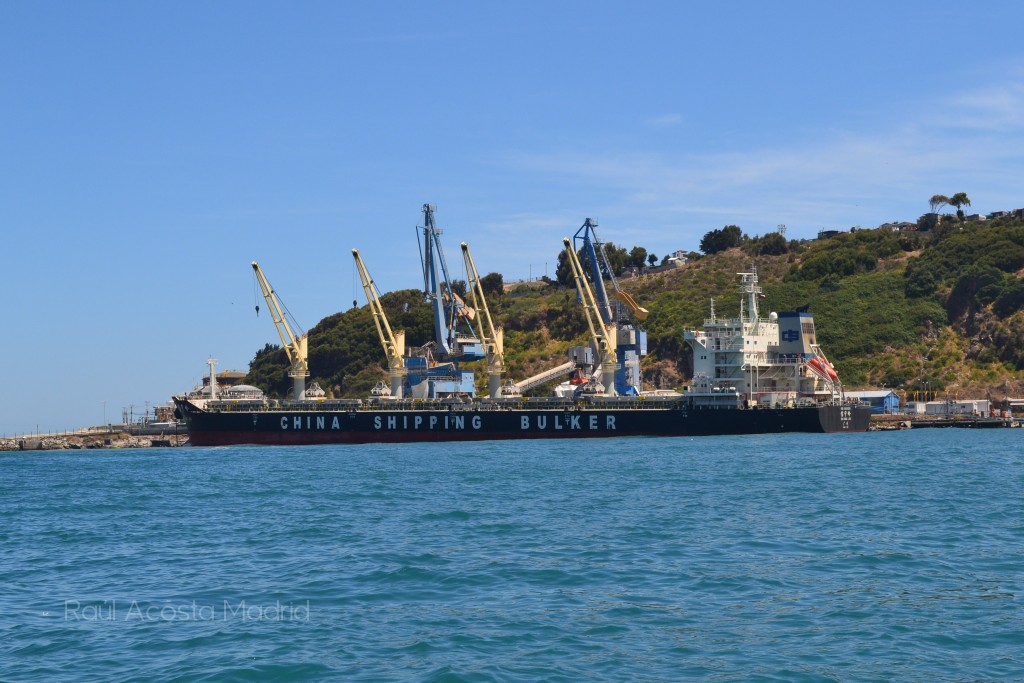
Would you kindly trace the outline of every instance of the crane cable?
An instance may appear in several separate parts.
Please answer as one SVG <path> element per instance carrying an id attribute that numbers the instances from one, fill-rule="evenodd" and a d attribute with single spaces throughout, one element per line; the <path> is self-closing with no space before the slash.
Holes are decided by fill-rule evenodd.
<path id="1" fill-rule="evenodd" d="M 258 318 L 260 309 L 259 302 L 257 295 L 257 278 L 254 270 L 252 277 L 253 291 L 253 298 L 256 315 Z"/>
<path id="2" fill-rule="evenodd" d="M 283 320 L 287 320 L 292 327 L 300 334 L 296 335 L 300 337 L 306 332 L 292 314 L 283 300 L 273 287 L 268 283 L 271 296 L 276 299 L 278 307 L 280 308 Z M 257 278 L 255 270 L 253 270 L 254 297 L 256 313 L 258 318 L 260 308 L 256 294 Z M 262 295 L 262 288 L 259 293 Z M 272 315 L 273 318 L 273 311 L 271 311 Z"/>

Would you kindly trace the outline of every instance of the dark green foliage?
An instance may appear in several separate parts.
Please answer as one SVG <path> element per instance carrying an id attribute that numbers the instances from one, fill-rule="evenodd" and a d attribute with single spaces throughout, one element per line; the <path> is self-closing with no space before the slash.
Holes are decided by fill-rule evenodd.
<path id="1" fill-rule="evenodd" d="M 998 316 L 1005 318 L 1024 308 L 1024 281 L 1015 277 L 1009 282 L 1004 281 L 1004 285 L 994 302 L 993 309 Z"/>
<path id="2" fill-rule="evenodd" d="M 923 232 L 933 231 L 937 226 L 939 221 L 939 217 L 937 213 L 932 212 L 932 213 L 922 215 L 917 222 L 917 230 Z"/>
<path id="3" fill-rule="evenodd" d="M 647 259 L 647 251 L 644 247 L 634 246 L 629 253 L 628 265 L 633 267 L 642 268 L 645 266 Z"/>
<path id="4" fill-rule="evenodd" d="M 821 252 L 805 260 L 802 265 L 794 274 L 797 279 L 810 280 L 820 280 L 830 276 L 845 277 L 874 270 L 877 265 L 877 258 L 870 254 L 851 250 L 838 250 Z"/>
<path id="5" fill-rule="evenodd" d="M 291 380 L 287 376 L 288 362 L 286 352 L 279 345 L 267 343 L 263 349 L 257 351 L 253 359 L 250 363 L 250 371 L 245 379 L 246 383 L 256 386 L 272 395 L 284 396 L 291 387 Z"/>
<path id="6" fill-rule="evenodd" d="M 923 237 L 919 232 L 913 231 L 908 232 L 902 232 L 897 235 L 896 242 L 900 250 L 904 252 L 911 252 L 921 248 L 923 241 Z"/>
<path id="7" fill-rule="evenodd" d="M 784 236 L 776 232 L 772 232 L 758 239 L 756 255 L 780 255 L 788 252 L 788 245 Z"/>
<path id="8" fill-rule="evenodd" d="M 557 259 L 556 274 L 556 280 L 558 284 L 564 287 L 574 286 L 574 277 L 571 265 L 568 258 L 568 253 L 563 249 L 558 255 Z"/>
<path id="9" fill-rule="evenodd" d="M 1024 324 L 1018 316 L 1013 323 L 997 327 L 993 336 L 991 348 L 998 359 L 1019 370 L 1024 369 Z"/>
<path id="10" fill-rule="evenodd" d="M 903 368 L 901 369 L 891 369 L 886 371 L 881 377 L 880 385 L 891 388 L 907 386 L 911 384 L 917 378 L 915 373 L 911 370 Z"/>
<path id="11" fill-rule="evenodd" d="M 815 316 L 819 341 L 840 368 L 845 358 L 877 353 L 887 346 L 907 346 L 914 343 L 929 326 L 946 324 L 946 313 L 937 302 L 930 300 L 914 300 L 903 297 L 902 274 L 896 271 L 886 273 L 876 272 L 844 278 L 834 291 L 822 292 L 810 299 L 811 311 Z"/>
<path id="12" fill-rule="evenodd" d="M 503 296 L 504 292 L 504 287 L 503 276 L 499 273 L 493 272 L 480 278 L 480 285 L 488 301 L 488 305 L 493 307 L 495 300 Z"/>
<path id="13" fill-rule="evenodd" d="M 867 273 L 835 280 L 830 287 L 822 287 L 820 283 L 800 280 L 791 280 L 767 287 L 772 310 L 792 310 L 806 303 L 814 316 L 818 340 L 836 365 L 845 382 L 864 382 L 863 374 L 868 367 L 850 363 L 852 359 L 878 353 L 888 346 L 904 347 L 914 344 L 929 326 L 946 324 L 946 315 L 941 305 L 931 300 L 915 300 L 904 297 L 901 271 Z"/>
<path id="14" fill-rule="evenodd" d="M 951 318 L 957 318 L 963 315 L 975 312 L 978 308 L 994 301 L 1001 291 L 1000 285 L 1003 279 L 1003 273 L 998 269 L 988 265 L 968 265 L 958 277 L 947 299 L 947 311 Z"/>
<path id="15" fill-rule="evenodd" d="M 700 250 L 705 254 L 709 255 L 721 252 L 734 247 L 740 246 L 746 237 L 738 226 L 733 225 L 729 225 L 719 230 L 712 230 L 705 234 L 700 243 Z"/>
<path id="16" fill-rule="evenodd" d="M 623 248 L 616 247 L 612 242 L 605 242 L 603 245 L 603 250 L 614 275 L 618 276 L 631 262 L 630 254 Z M 590 273 L 589 259 L 581 257 L 581 263 L 583 263 L 585 271 Z M 605 270 L 604 265 L 600 263 L 602 273 Z M 644 249 L 644 257 L 646 257 L 646 250 Z"/>
<path id="17" fill-rule="evenodd" d="M 787 275 L 787 279 L 813 280 L 834 282 L 841 278 L 873 271 L 878 267 L 879 259 L 887 259 L 918 248 L 920 237 L 915 234 L 907 235 L 883 230 L 859 230 L 849 233 L 842 233 L 827 240 L 817 240 L 804 249 L 802 262 Z"/>
<path id="18" fill-rule="evenodd" d="M 933 272 L 924 268 L 918 268 L 908 267 L 906 272 L 905 281 L 905 292 L 908 297 L 922 297 L 929 296 L 935 293 L 939 285 L 939 280 Z"/>
<path id="19" fill-rule="evenodd" d="M 970 279 L 983 270 L 990 269 L 1010 275 L 1024 267 L 1024 225 L 1012 222 L 1001 225 L 974 224 L 977 226 L 932 242 L 922 254 L 908 263 L 906 271 L 906 291 L 908 296 L 920 297 L 949 292 L 952 298 L 947 297 L 947 303 L 952 306 L 951 315 L 954 310 L 962 312 L 965 292 L 972 287 Z M 1013 288 L 1017 277 L 1003 282 L 993 300 L 1002 292 Z M 1013 299 L 1009 296 L 1004 302 L 1004 309 Z M 987 281 L 984 286 L 994 284 Z"/>
<path id="20" fill-rule="evenodd" d="M 588 331 L 587 325 L 582 306 L 574 289 L 569 289 L 561 292 L 553 298 L 554 305 L 549 306 L 545 312 L 544 322 L 548 328 L 550 336 L 554 339 L 571 340 L 579 337 Z M 520 326 L 519 329 L 530 329 L 530 326 Z"/>
<path id="21" fill-rule="evenodd" d="M 452 292 L 454 293 L 459 297 L 465 300 L 467 293 L 467 285 L 466 281 L 462 280 L 453 280 L 450 285 Z"/>
<path id="22" fill-rule="evenodd" d="M 627 267 L 634 266 L 642 268 L 647 258 L 647 250 L 642 247 L 635 247 L 629 252 L 611 242 L 603 242 L 603 248 L 605 256 L 614 276 L 619 277 Z M 564 249 L 558 254 L 556 270 L 556 280 L 558 284 L 567 287 L 575 287 L 573 272 Z M 583 248 L 576 254 L 589 280 L 592 272 L 589 255 Z M 607 277 L 605 263 L 601 260 L 598 265 L 601 272 Z"/>

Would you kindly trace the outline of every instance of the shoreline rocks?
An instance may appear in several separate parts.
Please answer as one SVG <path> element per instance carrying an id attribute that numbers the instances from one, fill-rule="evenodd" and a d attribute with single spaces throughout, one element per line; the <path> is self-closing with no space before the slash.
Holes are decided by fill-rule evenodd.
<path id="1" fill-rule="evenodd" d="M 185 445 L 188 440 L 185 434 L 133 436 L 122 432 L 105 433 L 98 434 L 66 435 L 57 436 L 49 435 L 0 438 L 0 451 L 41 451 L 64 450 L 178 447 Z"/>

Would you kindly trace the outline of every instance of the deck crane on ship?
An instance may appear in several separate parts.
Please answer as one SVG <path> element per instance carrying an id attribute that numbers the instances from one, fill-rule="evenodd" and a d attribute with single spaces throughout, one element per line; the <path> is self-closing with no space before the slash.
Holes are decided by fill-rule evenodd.
<path id="1" fill-rule="evenodd" d="M 422 232 L 421 253 L 424 281 L 424 296 L 433 309 L 435 338 L 431 344 L 412 351 L 406 362 L 412 395 L 417 398 L 475 397 L 475 381 L 472 371 L 461 371 L 458 363 L 480 360 L 486 357 L 486 353 L 471 324 L 477 312 L 467 305 L 453 288 L 440 240 L 441 230 L 436 227 L 434 219 L 435 206 L 423 204 L 424 224 L 416 229 Z"/>
<path id="2" fill-rule="evenodd" d="M 404 394 L 404 384 L 407 371 L 405 364 L 405 331 L 393 331 L 384 310 L 379 293 L 357 249 L 353 249 L 352 252 L 357 269 L 388 363 L 390 382 L 390 397 L 398 399 L 402 398 Z"/>
<path id="3" fill-rule="evenodd" d="M 646 332 L 631 324 L 630 315 L 638 321 L 646 320 L 650 312 L 638 304 L 629 293 L 621 290 L 604 248 L 596 233 L 597 221 L 587 217 L 584 223 L 575 233 L 573 241 L 577 251 L 584 255 L 596 299 L 596 308 L 604 325 L 616 327 L 616 351 L 617 371 L 613 378 L 604 375 L 601 380 L 607 384 L 613 384 L 618 395 L 638 395 L 641 390 L 640 360 L 647 352 Z M 604 282 L 606 276 L 614 290 L 611 298 Z"/>
<path id="4" fill-rule="evenodd" d="M 485 350 L 488 379 L 488 393 L 491 398 L 502 398 L 501 378 L 505 370 L 503 346 L 503 329 L 494 325 L 482 286 L 479 274 L 467 243 L 462 241 L 461 246 L 467 275 L 469 292 L 472 304 L 477 313 L 475 317 L 478 335 Z"/>
<path id="5" fill-rule="evenodd" d="M 588 283 L 582 266 L 569 238 L 563 238 L 563 242 L 572 271 L 578 292 L 583 304 L 584 312 L 593 345 L 596 351 L 604 380 L 606 396 L 616 396 L 616 389 L 614 380 L 618 366 L 616 355 L 617 327 L 614 322 L 606 323 L 600 311 L 600 303 L 596 298 Z"/>
<path id="6" fill-rule="evenodd" d="M 300 330 L 301 334 L 296 335 L 288 321 L 285 310 L 257 262 L 253 261 L 251 265 L 260 288 L 270 310 L 272 318 L 289 361 L 288 376 L 293 378 L 293 395 L 296 400 L 304 400 L 307 394 L 305 380 L 309 376 L 308 361 L 308 335 Z M 320 389 L 316 387 L 318 394 Z"/>

